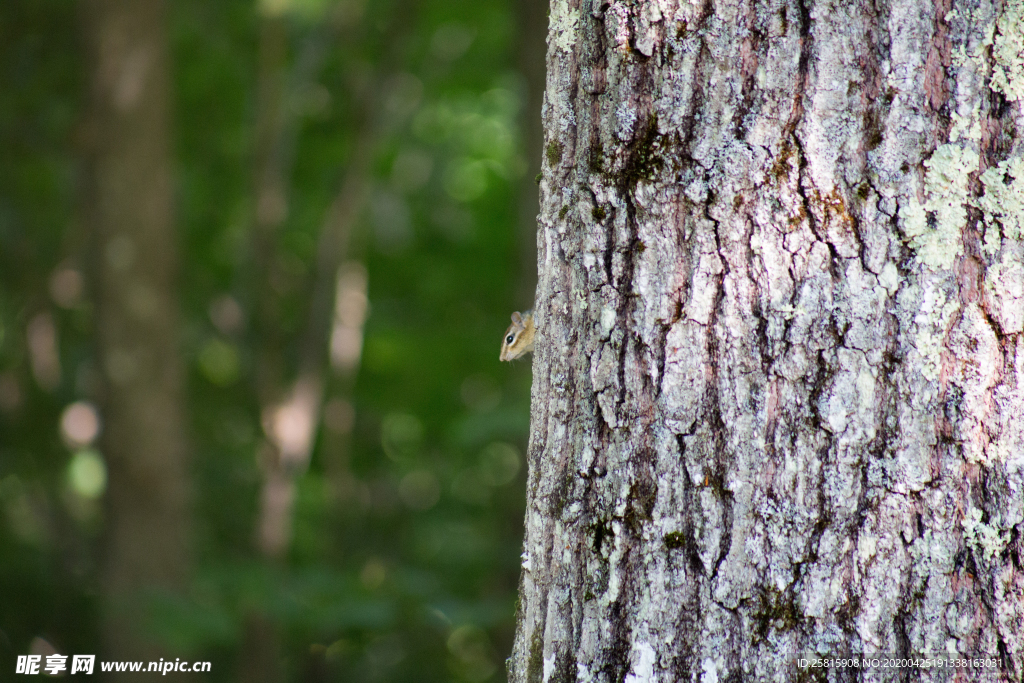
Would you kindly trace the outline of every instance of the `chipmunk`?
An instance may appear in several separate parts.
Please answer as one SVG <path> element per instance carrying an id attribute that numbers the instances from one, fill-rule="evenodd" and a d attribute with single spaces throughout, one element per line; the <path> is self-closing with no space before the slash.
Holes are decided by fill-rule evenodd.
<path id="1" fill-rule="evenodd" d="M 516 312 L 512 313 L 511 318 L 512 323 L 506 332 L 501 346 L 500 361 L 510 361 L 518 358 L 534 350 L 535 330 L 534 316 L 532 309 L 524 313 Z"/>

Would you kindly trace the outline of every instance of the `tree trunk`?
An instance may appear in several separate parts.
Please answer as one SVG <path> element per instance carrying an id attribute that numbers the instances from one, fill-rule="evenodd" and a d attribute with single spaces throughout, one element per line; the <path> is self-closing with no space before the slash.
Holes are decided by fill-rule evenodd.
<path id="1" fill-rule="evenodd" d="M 797 655 L 984 655 L 998 659 L 998 668 L 932 672 L 926 680 L 1021 680 L 1024 675 L 1024 289 L 1022 124 L 1024 4 L 894 1 L 890 3 L 726 2 L 553 0 L 550 14 L 535 355 L 526 533 L 518 633 L 509 673 L 513 681 L 918 680 L 921 672 L 801 670 Z"/>
<path id="2" fill-rule="evenodd" d="M 149 591 L 181 589 L 187 577 L 189 520 L 187 452 L 184 433 L 182 370 L 177 348 L 176 241 L 174 227 L 169 98 L 169 72 L 164 3 L 159 1 L 86 0 L 81 7 L 91 62 L 85 213 L 94 247 L 91 265 L 96 312 L 97 349 L 103 380 L 101 401 L 104 424 L 102 447 L 110 471 L 106 513 L 107 549 L 104 565 L 104 636 L 110 659 L 156 660 L 164 654 L 147 633 L 146 595 Z M 134 680 L 133 674 L 118 674 L 118 680 Z"/>

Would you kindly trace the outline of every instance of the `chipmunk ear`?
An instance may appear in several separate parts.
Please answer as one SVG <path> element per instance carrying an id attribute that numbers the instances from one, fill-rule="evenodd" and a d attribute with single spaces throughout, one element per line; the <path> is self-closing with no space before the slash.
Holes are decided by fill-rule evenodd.
<path id="1" fill-rule="evenodd" d="M 514 324 L 521 325 L 522 323 L 522 318 L 520 312 L 513 312 L 511 315 L 511 319 Z"/>

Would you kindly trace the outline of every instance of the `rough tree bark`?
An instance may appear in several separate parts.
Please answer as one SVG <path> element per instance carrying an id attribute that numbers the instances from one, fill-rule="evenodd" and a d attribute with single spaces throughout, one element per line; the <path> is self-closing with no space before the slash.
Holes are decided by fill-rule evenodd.
<path id="1" fill-rule="evenodd" d="M 537 301 L 539 334 L 535 358 L 525 547 L 518 632 L 509 675 L 515 681 L 934 680 L 1022 680 L 1024 669 L 1024 287 L 1022 127 L 1024 3 L 897 0 L 813 3 L 809 0 L 553 0 L 550 17 Z M 988 654 L 1001 660 L 996 672 L 801 671 L 790 657 L 799 653 Z"/>
<path id="2" fill-rule="evenodd" d="M 102 380 L 103 450 L 110 471 L 107 499 L 107 549 L 104 566 L 104 637 L 108 656 L 113 659 L 155 660 L 165 654 L 147 633 L 146 591 L 183 589 L 189 567 L 188 536 L 190 528 L 187 455 L 183 402 L 183 372 L 177 349 L 176 243 L 174 226 L 168 66 L 165 3 L 124 0 L 83 0 L 81 8 L 91 65 L 84 212 L 94 249 L 90 265 L 96 309 L 96 341 Z M 119 679 L 135 680 L 139 674 L 118 674 Z"/>

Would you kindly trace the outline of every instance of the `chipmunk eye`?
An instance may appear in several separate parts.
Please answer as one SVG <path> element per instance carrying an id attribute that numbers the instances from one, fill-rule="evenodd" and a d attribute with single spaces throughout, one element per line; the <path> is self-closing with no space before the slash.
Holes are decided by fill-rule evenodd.
<path id="1" fill-rule="evenodd" d="M 512 344 L 514 340 L 515 336 L 511 334 L 507 336 L 505 340 L 507 344 Z"/>

